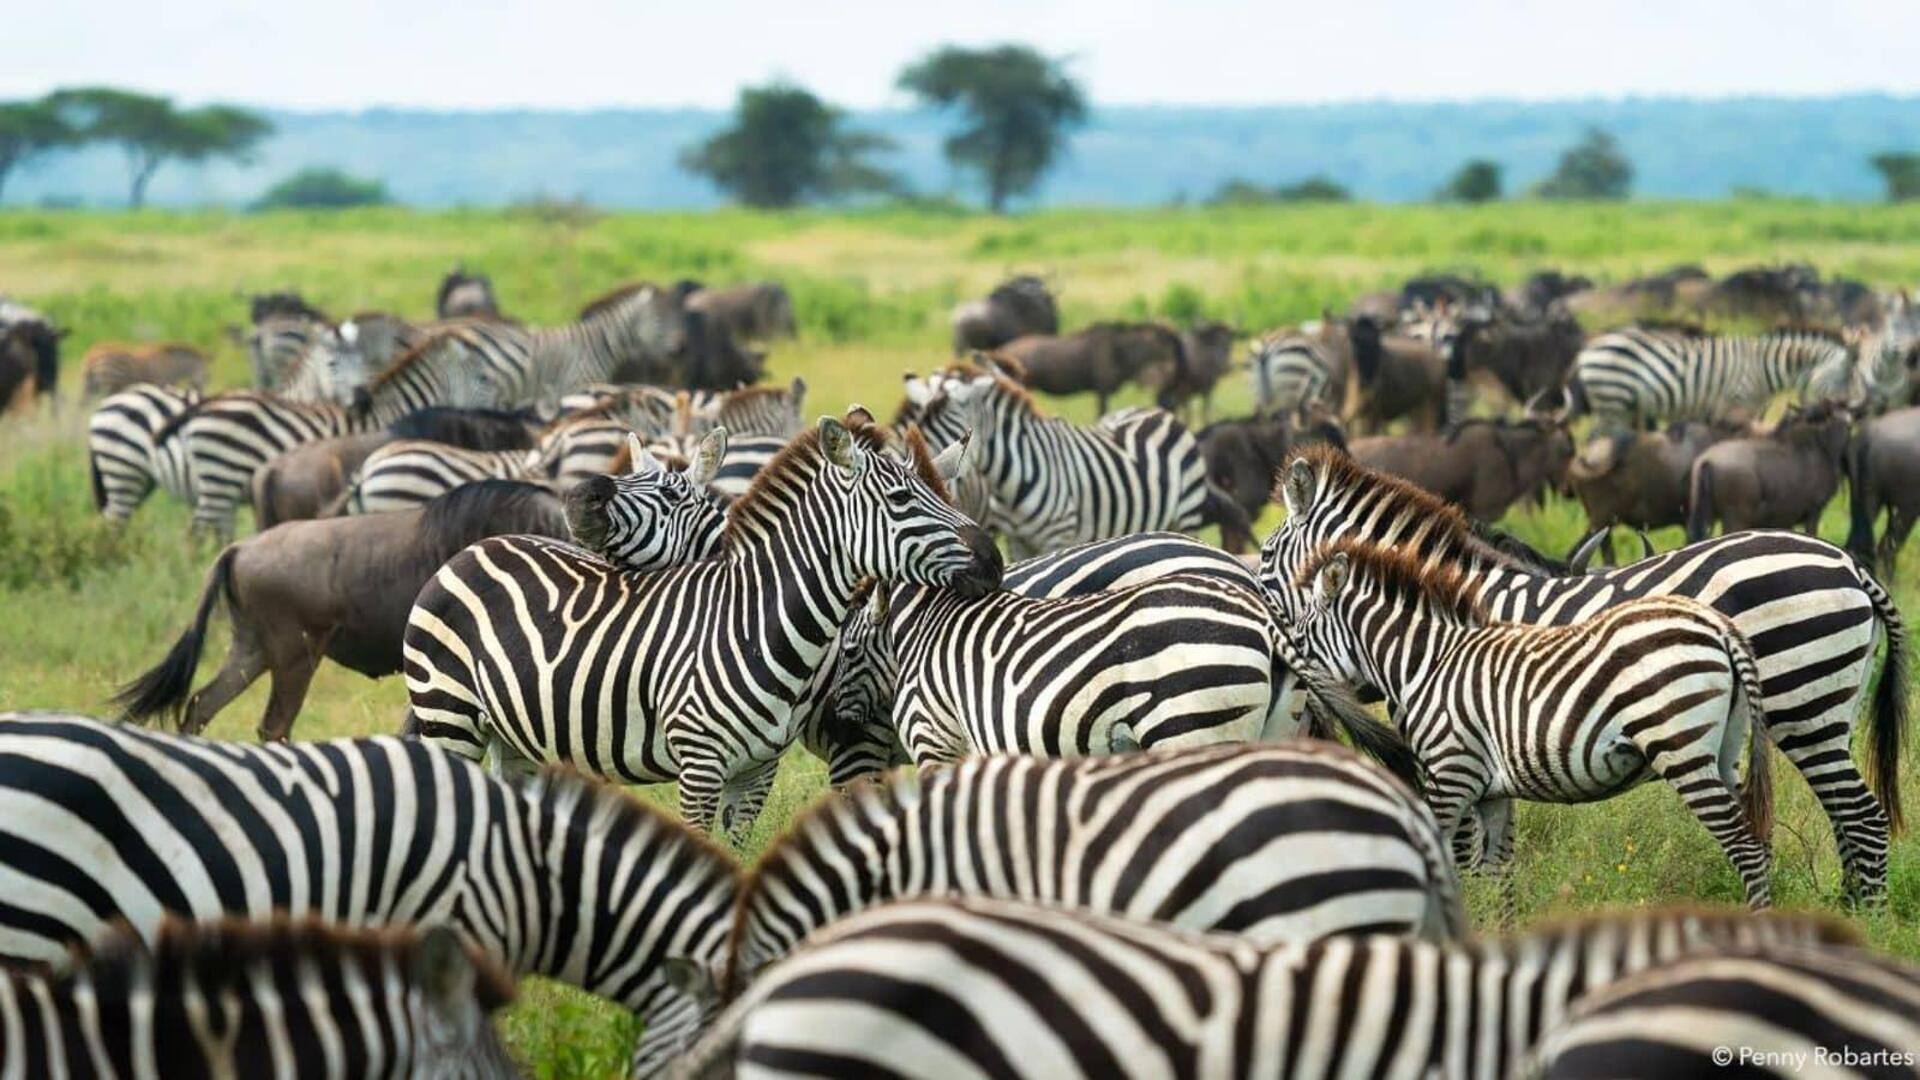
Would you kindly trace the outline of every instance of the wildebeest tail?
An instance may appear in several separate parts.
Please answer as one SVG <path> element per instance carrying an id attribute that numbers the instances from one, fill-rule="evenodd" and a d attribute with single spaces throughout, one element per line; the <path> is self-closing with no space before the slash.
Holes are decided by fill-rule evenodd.
<path id="1" fill-rule="evenodd" d="M 1205 486 L 1205 493 L 1200 509 L 1201 520 L 1205 524 L 1217 525 L 1221 529 L 1222 545 L 1228 552 L 1237 553 L 1247 550 L 1253 543 L 1253 527 L 1251 518 L 1233 497 L 1209 480 Z"/>
<path id="2" fill-rule="evenodd" d="M 188 699 L 192 681 L 205 641 L 207 628 L 213 609 L 222 598 L 231 599 L 232 564 L 238 548 L 230 544 L 217 557 L 206 578 L 192 622 L 176 641 L 161 662 L 121 689 L 112 700 L 122 708 L 121 720 L 141 723 L 155 715 L 164 715 L 177 726 Z"/>
<path id="3" fill-rule="evenodd" d="M 1691 479 L 1687 523 L 1687 537 L 1690 544 L 1706 539 L 1711 530 L 1714 518 L 1713 499 L 1713 475 L 1711 462 L 1701 461 L 1695 465 Z"/>
<path id="4" fill-rule="evenodd" d="M 1872 495 L 1869 459 L 1869 442 L 1863 434 L 1856 434 L 1850 439 L 1847 449 L 1846 467 L 1849 489 L 1850 525 L 1845 547 L 1867 570 L 1875 570 L 1875 543 L 1873 533 L 1878 511 Z"/>

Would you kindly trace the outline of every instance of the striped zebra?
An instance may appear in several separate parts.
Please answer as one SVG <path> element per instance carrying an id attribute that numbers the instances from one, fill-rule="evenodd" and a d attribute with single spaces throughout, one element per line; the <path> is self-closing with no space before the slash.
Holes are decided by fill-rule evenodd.
<path id="1" fill-rule="evenodd" d="M 96 509 L 110 521 L 126 521 L 156 488 L 183 501 L 193 502 L 190 475 L 183 444 L 176 440 L 157 446 L 156 434 L 169 427 L 201 401 L 198 391 L 140 384 L 103 399 L 90 416 L 88 427 L 89 474 Z"/>
<path id="2" fill-rule="evenodd" d="M 1467 930 L 1450 858 L 1431 815 L 1416 796 L 1372 764 L 1334 744 L 1302 740 L 1282 746 L 1228 746 L 1062 761 L 1010 755 L 979 758 L 917 775 L 903 771 L 818 804 L 763 855 L 743 884 L 725 985 L 732 992 L 822 927 L 874 904 L 920 895 L 984 896 L 1075 906 L 1192 929 L 1236 933 L 1255 945 L 1309 940 L 1340 932 L 1416 933 L 1444 941 Z"/>
<path id="3" fill-rule="evenodd" d="M 714 426 L 723 426 L 736 435 L 790 438 L 800 432 L 807 384 L 798 376 L 786 387 L 744 387 L 731 391 L 679 390 L 636 384 L 595 383 L 560 398 L 561 414 L 605 410 L 607 415 L 626 420 L 642 436 L 671 435 L 701 435 Z"/>
<path id="4" fill-rule="evenodd" d="M 1344 341 L 1336 343 L 1322 332 L 1323 324 L 1310 324 L 1302 329 L 1273 331 L 1251 342 L 1247 363 L 1254 381 L 1256 412 L 1268 416 L 1290 414 L 1318 403 L 1337 407 L 1345 397 L 1348 365 Z"/>
<path id="5" fill-rule="evenodd" d="M 1348 537 L 1409 548 L 1429 562 L 1452 564 L 1474 582 L 1476 598 L 1496 621 L 1560 625 L 1584 621 L 1612 605 L 1645 596 L 1684 595 L 1712 606 L 1728 617 L 1754 649 L 1766 694 L 1762 707 L 1771 740 L 1806 778 L 1833 825 L 1848 896 L 1872 901 L 1884 895 L 1889 834 L 1900 821 L 1899 773 L 1907 707 L 1906 628 L 1885 589 L 1846 552 L 1824 541 L 1780 530 L 1739 533 L 1697 543 L 1621 568 L 1565 577 L 1492 547 L 1461 511 L 1419 489 L 1358 465 L 1329 447 L 1304 448 L 1284 472 L 1279 493 L 1289 516 L 1262 546 L 1262 583 L 1283 611 L 1304 600 L 1295 585 L 1301 566 L 1328 540 Z M 1889 645 L 1868 718 L 1870 788 L 1850 756 L 1854 718 L 1867 712 L 1875 649 L 1883 636 Z"/>
<path id="6" fill-rule="evenodd" d="M 1774 394 L 1797 387 L 1820 397 L 1848 397 L 1853 389 L 1854 364 L 1850 347 L 1834 334 L 1811 330 L 1779 331 L 1755 337 L 1716 336 L 1695 331 L 1632 327 L 1594 337 L 1575 357 L 1568 384 L 1571 416 L 1589 412 L 1602 421 L 1651 427 L 1653 423 L 1692 419 L 1712 420 L 1736 411 L 1756 416 Z"/>
<path id="7" fill-rule="evenodd" d="M 895 454 L 878 428 L 822 418 L 817 429 L 795 439 L 730 509 L 721 552 L 711 559 L 648 574 L 629 574 L 577 549 L 537 538 L 495 538 L 475 545 L 448 562 L 417 598 L 404 639 L 410 730 L 468 757 L 571 762 L 591 772 L 635 783 L 678 779 L 683 816 L 698 827 L 737 833 L 749 826 L 769 790 L 780 756 L 795 737 L 795 702 L 816 675 L 863 579 L 877 577 L 943 585 L 976 595 L 998 585 L 1001 557 L 979 527 L 948 506 L 939 474 L 957 468 L 957 452 L 932 460 L 922 440 L 908 438 L 906 459 Z"/>
<path id="8" fill-rule="evenodd" d="M 1546 1080 L 1631 1076 L 1645 1080 L 1682 1080 L 1711 1075 L 1790 1078 L 1816 1073 L 1833 1076 L 1912 1076 L 1920 1073 L 1920 967 L 1860 950 L 1784 945 L 1689 957 L 1639 973 L 1579 999 L 1566 1021 L 1547 1033 L 1527 1064 L 1526 1074 Z"/>
<path id="9" fill-rule="evenodd" d="M 707 489 L 724 502 L 731 503 L 744 496 L 756 478 L 786 447 L 788 439 L 774 436 L 733 437 L 730 428 L 723 427 L 728 433 L 725 451 L 713 476 L 707 483 Z M 682 435 L 658 438 L 651 441 L 645 447 L 651 454 L 670 464 L 692 462 L 702 437 Z"/>
<path id="10" fill-rule="evenodd" d="M 236 920 L 202 925 L 172 921 L 161 927 L 151 948 L 129 932 L 109 933 L 70 971 L 57 975 L 29 969 L 0 974 L 0 1076 L 50 1078 L 109 1076 L 158 1080 L 169 1077 L 395 1078 L 512 1078 L 520 1074 L 492 1029 L 490 1015 L 513 999 L 513 983 L 490 962 L 467 953 L 450 930 L 372 932 L 285 920 L 252 924 Z"/>
<path id="11" fill-rule="evenodd" d="M 676 1076 L 1102 1077 L 1387 1078 L 1504 1078 L 1581 995 L 1683 955 L 1751 943 L 1847 941 L 1845 929 L 1819 918 L 1642 910 L 1468 944 L 1437 943 L 1396 935 L 1336 935 L 1308 943 L 1258 945 L 1238 935 L 1206 934 L 1083 910 L 981 898 L 905 900 L 840 919 L 758 979 L 677 1067 Z"/>
<path id="12" fill-rule="evenodd" d="M 1446 563 L 1424 567 L 1417 553 L 1348 538 L 1326 544 L 1300 568 L 1295 582 L 1311 588 L 1311 599 L 1286 611 L 1303 655 L 1355 683 L 1376 685 L 1386 696 L 1396 722 L 1426 766 L 1426 796 L 1445 836 L 1455 837 L 1469 812 L 1477 815 L 1486 866 L 1499 873 L 1511 854 L 1513 801 L 1583 803 L 1611 797 L 1655 775 L 1670 784 L 1731 860 L 1753 908 L 1768 906 L 1770 799 L 1760 677 L 1751 648 L 1726 616 L 1685 596 L 1655 596 L 1624 602 L 1567 627 L 1490 622 L 1470 578 Z M 1738 770 L 1742 749 L 1750 750 L 1744 809 Z"/>
<path id="13" fill-rule="evenodd" d="M 364 396 L 349 408 L 326 402 L 298 403 L 251 391 L 229 392 L 204 399 L 154 434 L 154 442 L 163 451 L 171 441 L 182 440 L 195 500 L 194 527 L 225 541 L 231 537 L 236 509 L 247 500 L 254 473 L 270 459 L 305 443 L 383 428 L 411 412 L 430 406 L 498 408 L 511 403 L 499 397 L 500 377 L 450 351 L 423 346 L 400 359 L 365 388 Z"/>
<path id="14" fill-rule="evenodd" d="M 571 488 L 563 500 L 569 530 L 577 543 L 617 566 L 638 571 L 662 569 L 708 557 L 721 551 L 725 517 L 708 488 L 727 447 L 726 429 L 716 428 L 705 438 L 685 469 L 672 469 L 648 452 L 633 436 L 626 466 L 617 475 L 599 475 Z"/>
<path id="15" fill-rule="evenodd" d="M 310 314 L 276 314 L 257 321 L 247 335 L 246 342 L 254 389 L 266 393 L 281 394 L 286 384 L 304 368 L 307 357 L 316 347 L 331 339 L 337 342 L 336 331 L 332 323 L 316 312 Z"/>
<path id="16" fill-rule="evenodd" d="M 561 979 L 634 1010 L 648 1023 L 637 1059 L 657 1069 L 695 1029 L 702 1010 L 668 982 L 668 960 L 710 967 L 723 961 L 738 871 L 731 858 L 658 811 L 617 789 L 558 771 L 543 772 L 523 787 L 490 777 L 471 763 L 419 742 L 388 737 L 260 746 L 215 742 L 69 716 L 0 714 L 0 947 L 0 959 L 59 964 L 70 946 L 92 940 L 116 917 L 150 941 L 166 916 L 264 918 L 275 911 L 350 925 L 446 924 L 512 972 Z"/>
<path id="17" fill-rule="evenodd" d="M 945 425 L 928 422 L 926 434 L 934 446 L 945 447 L 953 425 L 974 430 L 974 458 L 992 499 L 990 525 L 1006 539 L 1010 551 L 1022 558 L 1083 542 L 1146 531 L 1218 525 L 1230 551 L 1251 541 L 1251 525 L 1237 503 L 1210 483 L 1199 443 L 1181 422 L 1165 410 L 1134 408 L 1113 412 L 1089 428 L 1041 414 L 1029 391 L 1004 375 L 963 367 L 937 381 L 937 393 L 949 400 L 957 414 L 941 410 Z"/>

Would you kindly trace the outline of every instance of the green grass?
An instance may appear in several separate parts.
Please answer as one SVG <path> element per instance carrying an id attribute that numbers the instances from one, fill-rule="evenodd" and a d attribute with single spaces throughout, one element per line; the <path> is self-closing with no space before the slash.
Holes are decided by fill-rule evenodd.
<path id="1" fill-rule="evenodd" d="M 802 339 L 774 349 L 775 376 L 804 375 L 815 413 L 858 401 L 885 412 L 898 397 L 899 373 L 945 362 L 947 308 L 1016 269 L 1043 272 L 1058 286 L 1069 325 L 1107 316 L 1210 315 L 1253 330 L 1305 318 L 1426 269 L 1472 269 L 1503 283 L 1550 264 L 1611 278 L 1693 260 L 1716 272 L 1750 261 L 1800 259 L 1884 285 L 1920 282 L 1920 208 L 1744 201 L 1736 203 L 1454 207 L 1314 206 L 1226 210 L 1062 211 L 1003 219 L 909 212 L 599 216 L 567 210 L 422 214 L 388 208 L 319 215 L 0 213 L 0 287 L 44 308 L 72 332 L 60 415 L 0 422 L 0 706 L 102 711 L 110 690 L 157 660 L 189 615 L 209 554 L 186 543 L 186 508 L 156 499 L 118 534 L 96 520 L 86 485 L 77 359 L 92 342 L 125 338 L 185 340 L 215 353 L 214 385 L 241 385 L 245 359 L 224 331 L 246 318 L 240 293 L 294 287 L 336 314 L 376 307 L 426 317 L 439 275 L 457 263 L 489 273 L 509 313 L 535 323 L 563 320 L 590 297 L 624 280 L 780 278 L 793 291 Z M 1523 806 L 1519 818 L 1517 883 L 1526 915 L 1671 901 L 1738 902 L 1740 886 L 1725 859 L 1664 786 L 1650 785 L 1623 798 L 1580 808 Z M 538 1077 L 615 1075 L 637 1029 L 619 1010 L 554 984 L 530 981 L 502 1026 Z M 1781 768 L 1775 895 L 1782 907 L 1833 909 L 1838 877 L 1826 824 L 1803 784 Z M 399 679 L 376 683 L 328 665 L 315 680 L 294 737 L 317 738 L 393 731 L 406 698 Z M 1861 926 L 1877 945 L 1920 957 L 1920 842 L 1903 837 L 1892 852 L 1892 905 Z M 740 853 L 758 852 L 825 783 L 818 763 L 798 754 L 787 762 L 768 810 Z M 1556 501 L 1513 513 L 1504 525 L 1546 550 L 1564 551 L 1583 529 L 1578 507 Z M 249 739 L 265 701 L 265 680 L 216 720 L 211 735 Z M 1250 389 L 1230 381 L 1218 402 L 1227 415 L 1246 408 Z M 1920 591 L 1903 581 L 1895 592 L 1905 611 L 1920 610 Z M 1470 883 L 1475 911 L 1493 911 L 1492 889 Z M 1065 414 L 1091 419 L 1090 399 L 1053 403 Z M 1840 539 L 1846 519 L 1836 503 L 1822 533 Z M 1663 549 L 1680 542 L 1674 529 L 1654 537 Z"/>

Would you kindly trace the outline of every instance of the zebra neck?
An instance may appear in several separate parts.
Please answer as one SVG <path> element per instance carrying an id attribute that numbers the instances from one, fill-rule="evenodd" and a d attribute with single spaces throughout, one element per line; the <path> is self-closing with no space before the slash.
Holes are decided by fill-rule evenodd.
<path id="1" fill-rule="evenodd" d="M 1477 628 L 1447 618 L 1429 609 L 1425 603 L 1380 611 L 1352 611 L 1339 616 L 1356 630 L 1375 629 L 1355 634 L 1362 666 L 1371 680 L 1396 701 L 1412 690 L 1435 658 L 1448 653 Z"/>

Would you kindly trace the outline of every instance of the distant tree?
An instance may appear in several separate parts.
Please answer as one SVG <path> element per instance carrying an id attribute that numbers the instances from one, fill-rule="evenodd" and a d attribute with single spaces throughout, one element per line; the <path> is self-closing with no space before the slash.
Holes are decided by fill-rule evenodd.
<path id="1" fill-rule="evenodd" d="M 333 209 L 387 204 L 391 199 L 383 181 L 354 177 L 334 168 L 316 167 L 304 169 L 283 179 L 269 188 L 255 204 L 257 209 Z"/>
<path id="2" fill-rule="evenodd" d="M 170 99 L 106 87 L 86 87 L 55 92 L 46 99 L 79 140 L 118 143 L 127 155 L 130 173 L 130 206 L 143 206 L 148 183 L 160 167 L 170 160 L 198 162 L 221 157 L 245 160 L 254 146 L 273 130 L 270 122 L 256 113 L 232 106 L 211 105 L 189 110 L 178 109 Z"/>
<path id="3" fill-rule="evenodd" d="M 43 101 L 0 103 L 0 194 L 10 173 L 36 156 L 70 142 L 73 134 L 54 108 Z"/>
<path id="4" fill-rule="evenodd" d="M 897 84 L 934 107 L 961 109 L 967 119 L 966 126 L 945 141 L 945 154 L 955 165 L 979 170 L 986 180 L 988 208 L 1001 213 L 1011 197 L 1030 191 L 1063 151 L 1068 128 L 1085 122 L 1088 107 L 1080 86 L 1066 74 L 1062 64 L 1025 46 L 1006 45 L 982 50 L 948 46 L 932 53 L 902 71 Z"/>
<path id="5" fill-rule="evenodd" d="M 1589 128 L 1581 140 L 1562 154 L 1554 173 L 1536 185 L 1535 194 L 1551 199 L 1598 199 L 1617 200 L 1627 198 L 1634 170 L 1612 135 L 1598 128 Z"/>
<path id="6" fill-rule="evenodd" d="M 834 198 L 866 192 L 888 193 L 898 190 L 898 178 L 866 162 L 868 154 L 893 148 L 891 141 L 880 135 L 844 130 L 844 114 L 801 87 L 779 84 L 741 90 L 732 127 L 681 154 L 682 167 L 704 176 L 744 204 L 761 207 L 791 207 L 813 198 Z"/>
<path id="7" fill-rule="evenodd" d="M 1288 184 L 1268 186 L 1241 178 L 1235 178 L 1224 181 L 1207 201 L 1210 206 L 1244 206 L 1286 202 L 1342 202 L 1350 200 L 1351 194 L 1345 187 L 1324 176 L 1313 176 Z"/>
<path id="8" fill-rule="evenodd" d="M 1498 163 L 1484 159 L 1471 159 L 1464 163 L 1440 190 L 1438 194 L 1441 200 L 1450 202 L 1477 203 L 1498 200 L 1502 194 L 1502 169 Z"/>
<path id="9" fill-rule="evenodd" d="M 1886 187 L 1888 200 L 1896 202 L 1920 200 L 1920 153 L 1882 153 L 1870 158 L 1870 165 L 1881 174 Z"/>

